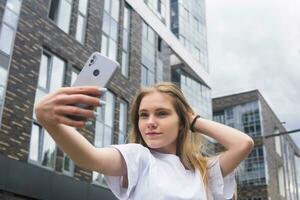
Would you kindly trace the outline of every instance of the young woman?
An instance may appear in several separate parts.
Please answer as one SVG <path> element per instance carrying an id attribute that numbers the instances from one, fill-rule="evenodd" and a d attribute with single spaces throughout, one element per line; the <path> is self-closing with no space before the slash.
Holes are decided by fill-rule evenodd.
<path id="1" fill-rule="evenodd" d="M 85 127 L 85 121 L 74 121 L 66 116 L 73 115 L 84 117 L 88 119 L 95 117 L 95 111 L 85 110 L 71 105 L 77 103 L 84 103 L 97 107 L 104 103 L 98 99 L 105 90 L 94 87 L 74 87 L 62 88 L 55 92 L 46 96 L 37 104 L 35 112 L 39 121 L 47 130 L 61 149 L 68 154 L 77 165 L 87 169 L 103 173 L 111 190 L 119 199 L 154 200 L 164 199 L 171 200 L 188 199 L 192 200 L 221 199 L 231 198 L 235 190 L 234 170 L 253 148 L 253 140 L 245 134 L 235 129 L 200 117 L 193 112 L 180 89 L 171 83 L 162 83 L 146 88 L 140 91 L 132 103 L 131 116 L 131 131 L 129 135 L 129 144 L 119 145 L 114 145 L 104 148 L 96 148 L 92 145 L 79 133 L 72 127 Z M 202 134 L 213 138 L 225 147 L 226 151 L 215 157 L 205 157 L 206 153 L 202 151 L 203 142 L 201 138 Z"/>

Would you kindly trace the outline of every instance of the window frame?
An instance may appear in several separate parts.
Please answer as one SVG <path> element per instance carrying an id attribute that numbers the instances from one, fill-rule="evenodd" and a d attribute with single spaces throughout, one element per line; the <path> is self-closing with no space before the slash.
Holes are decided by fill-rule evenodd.
<path id="1" fill-rule="evenodd" d="M 0 101 L 2 102 L 0 105 L 0 125 L 2 124 L 2 120 L 3 110 L 5 102 L 6 96 L 6 91 L 10 66 L 11 60 L 11 55 L 13 51 L 16 32 L 19 20 L 20 13 L 22 6 L 23 1 L 21 0 L 19 0 L 18 3 L 17 12 L 13 9 L 15 8 L 10 8 L 6 2 L 3 13 L 0 29 L 0 34 L 2 34 L 2 32 L 3 26 L 7 26 L 7 28 L 12 30 L 13 32 L 12 39 L 9 49 L 10 47 L 10 51 L 9 54 L 8 54 L 2 50 L 0 50 L 1 57 L 5 58 L 6 62 L 4 60 L 3 64 L 2 62 L 0 68 L 1 68 L 7 73 L 4 75 L 6 80 L 3 81 L 3 98 L 2 100 L 0 95 Z M 13 25 L 10 24 L 4 20 L 5 14 L 7 10 L 8 10 L 17 15 L 16 23 Z M 1 40 L 1 35 L 0 38 Z"/>
<path id="2" fill-rule="evenodd" d="M 100 49 L 101 53 L 116 61 L 118 60 L 118 49 L 119 35 L 119 31 L 120 11 L 120 7 L 121 3 L 120 0 L 115 1 L 105 0 L 104 3 L 104 7 L 102 17 L 101 36 L 101 40 Z M 112 11 L 113 5 L 113 1 L 114 3 L 118 2 L 118 19 L 117 22 L 113 15 Z M 110 33 L 106 33 L 104 30 L 104 20 L 103 20 L 105 15 L 107 15 L 108 19 L 108 32 Z M 112 27 L 112 19 L 115 23 L 116 21 L 116 34 L 115 38 L 110 35 L 112 35 L 111 32 L 115 29 L 110 28 Z M 107 38 L 106 43 L 105 51 L 103 51 L 104 45 L 102 39 L 103 36 Z M 114 47 L 115 47 L 112 52 L 111 48 L 113 48 L 113 47 L 111 43 L 114 43 Z M 106 6 L 108 5 L 108 10 L 106 10 Z"/>
<path id="3" fill-rule="evenodd" d="M 122 144 L 126 143 L 126 140 L 128 128 L 127 124 L 128 118 L 128 104 L 125 100 L 121 99 L 119 105 L 119 122 L 118 139 L 118 144 Z M 123 104 L 125 109 L 125 111 L 126 112 L 122 113 L 124 118 L 123 125 L 124 126 L 123 128 L 124 130 L 122 131 L 120 127 L 121 125 L 121 104 Z M 123 143 L 120 142 L 120 137 L 121 133 L 123 135 L 124 139 Z"/>
<path id="4" fill-rule="evenodd" d="M 44 48 L 41 52 L 41 56 L 40 65 L 38 76 L 40 76 L 40 72 L 42 60 L 42 58 L 44 55 L 48 58 L 46 59 L 51 61 L 47 62 L 47 75 L 46 88 L 40 87 L 38 80 L 37 83 L 35 97 L 35 102 L 37 101 L 36 96 L 39 91 L 39 90 L 45 94 L 49 94 L 50 93 L 51 83 L 53 68 L 53 61 L 55 57 L 60 60 L 64 62 L 64 68 L 61 75 L 61 88 L 64 84 L 67 65 L 67 62 L 63 59 L 55 54 L 51 53 L 51 52 Z M 38 149 L 38 160 L 34 160 L 30 158 L 30 154 L 32 146 L 31 145 L 31 137 L 30 140 L 29 150 L 27 162 L 38 166 L 47 169 L 51 171 L 55 171 L 56 166 L 57 150 L 57 146 L 54 141 L 55 149 L 55 157 L 53 167 L 49 167 L 42 164 L 42 160 L 40 160 L 41 158 L 39 155 L 42 153 L 44 144 L 44 140 L 45 134 L 47 134 L 45 129 L 39 124 L 37 120 L 34 111 L 33 113 L 32 120 L 33 120 L 31 128 L 31 132 L 32 134 L 32 129 L 34 125 L 39 126 L 39 137 L 37 151 Z"/>
<path id="5" fill-rule="evenodd" d="M 121 74 L 127 78 L 129 77 L 130 56 L 130 49 L 131 29 L 131 9 L 127 3 L 125 3 L 123 11 L 123 16 L 122 35 L 122 44 L 121 63 Z M 125 43 L 124 38 L 125 40 L 125 33 L 127 33 L 126 36 L 126 45 Z M 125 10 L 127 10 L 127 17 L 125 17 L 126 14 Z M 125 22 L 127 24 L 127 28 L 125 24 Z M 127 22 L 124 21 L 127 19 Z M 126 50 L 125 45 L 127 48 Z M 125 61 L 126 63 L 123 62 Z"/>
<path id="6" fill-rule="evenodd" d="M 100 147 L 98 148 L 105 147 L 105 126 L 107 126 L 106 121 L 105 115 L 106 107 L 109 104 L 106 104 L 97 109 L 97 113 L 99 114 L 96 118 L 95 130 L 94 139 L 93 143 L 95 147 Z M 101 95 L 101 100 L 107 101 L 107 94 L 113 95 L 112 96 L 113 99 L 112 104 L 112 126 L 110 127 L 111 129 L 111 144 L 113 144 L 114 133 L 115 129 L 114 131 L 115 112 L 114 114 L 116 99 L 116 95 L 111 91 L 109 90 L 105 92 L 105 93 L 102 97 Z M 103 174 L 93 171 L 92 174 L 92 178 L 91 183 L 97 185 L 99 185 L 103 187 L 108 188 L 108 186 L 105 181 Z M 100 123 L 103 132 L 99 134 L 103 134 L 97 137 L 102 138 L 102 141 L 100 145 L 96 145 L 96 141 L 97 127 L 97 123 Z M 97 177 L 97 179 L 94 178 Z"/>
<path id="7" fill-rule="evenodd" d="M 58 2 L 57 10 L 53 20 L 50 16 L 51 6 L 53 1 L 57 1 L 55 0 L 51 0 L 49 1 L 48 10 L 48 16 L 47 16 L 49 20 L 53 23 L 61 30 L 65 33 L 68 34 L 70 34 L 70 30 L 72 14 L 74 0 L 61 0 L 57 0 Z M 59 21 L 61 13 L 62 3 L 62 1 L 64 1 L 70 5 L 70 16 L 68 16 L 69 18 L 68 25 L 67 27 L 63 27 L 59 26 Z M 66 28 L 67 30 L 63 29 Z"/>
<path id="8" fill-rule="evenodd" d="M 77 17 L 76 28 L 75 35 L 75 39 L 82 44 L 85 44 L 86 36 L 87 25 L 88 19 L 89 2 L 89 0 L 86 0 L 86 9 L 85 14 L 81 12 L 80 7 L 80 2 L 83 0 L 79 0 L 78 3 Z M 80 15 L 83 19 L 83 21 L 81 33 L 81 38 L 79 39 L 77 35 L 79 34 L 78 31 L 78 25 L 79 17 Z"/>

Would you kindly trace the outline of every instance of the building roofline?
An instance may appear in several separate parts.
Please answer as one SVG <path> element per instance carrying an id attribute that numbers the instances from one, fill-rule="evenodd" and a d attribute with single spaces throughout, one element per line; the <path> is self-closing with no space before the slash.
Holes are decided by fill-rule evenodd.
<path id="1" fill-rule="evenodd" d="M 262 101 L 266 104 L 268 108 L 274 117 L 279 123 L 280 125 L 280 127 L 278 128 L 284 129 L 282 130 L 287 131 L 285 127 L 280 123 L 281 122 L 280 120 L 268 102 L 261 93 L 258 89 L 253 89 L 251 90 L 245 91 L 238 93 L 231 94 L 223 96 L 219 96 L 219 97 L 212 98 L 213 101 L 216 100 L 234 97 L 235 96 L 240 96 L 251 93 L 255 93 L 257 97 L 257 100 Z M 300 156 L 300 150 L 299 148 L 292 137 L 290 135 L 286 135 L 289 139 L 295 152 L 295 153 L 299 158 Z M 238 105 L 238 102 L 237 104 L 234 105 Z M 249 101 L 250 103 L 250 100 Z"/>
<path id="2" fill-rule="evenodd" d="M 243 91 L 239 92 L 237 91 L 233 93 L 220 96 L 214 97 L 212 98 L 213 100 L 216 99 L 228 98 L 229 97 L 238 96 L 250 93 L 254 93 L 259 94 L 261 95 L 260 91 L 257 89 L 253 89 L 251 90 Z"/>
<path id="3" fill-rule="evenodd" d="M 180 42 L 178 39 L 165 24 L 162 23 L 159 19 L 145 4 L 142 0 L 126 0 L 126 1 L 140 16 L 160 37 L 164 40 L 178 57 L 187 65 L 192 69 L 201 81 L 209 87 L 211 87 L 211 81 L 208 73 L 204 70 L 204 66 L 203 66 L 193 57 L 191 55 L 186 49 Z"/>

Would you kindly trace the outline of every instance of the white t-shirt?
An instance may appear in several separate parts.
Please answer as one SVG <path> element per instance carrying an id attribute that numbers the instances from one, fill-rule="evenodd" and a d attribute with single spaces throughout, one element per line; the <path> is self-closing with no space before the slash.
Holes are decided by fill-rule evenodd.
<path id="1" fill-rule="evenodd" d="M 122 200 L 212 200 L 210 199 L 218 200 L 231 199 L 235 190 L 235 183 L 234 172 L 231 173 L 223 178 L 220 168 L 218 157 L 216 159 L 209 161 L 209 174 L 208 193 L 205 189 L 201 174 L 198 170 L 187 170 L 181 162 L 178 156 L 171 154 L 167 154 L 151 151 L 147 148 L 139 144 L 126 144 L 122 145 L 113 145 L 113 147 L 119 150 L 123 157 L 127 165 L 128 187 L 123 189 L 122 184 L 123 176 L 105 176 L 108 185 L 116 197 Z"/>

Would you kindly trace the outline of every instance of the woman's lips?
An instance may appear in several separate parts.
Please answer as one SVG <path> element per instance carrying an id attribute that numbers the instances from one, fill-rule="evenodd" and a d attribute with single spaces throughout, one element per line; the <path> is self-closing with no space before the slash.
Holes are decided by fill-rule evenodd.
<path id="1" fill-rule="evenodd" d="M 149 132 L 145 133 L 145 135 L 160 135 L 162 133 L 156 132 Z"/>

